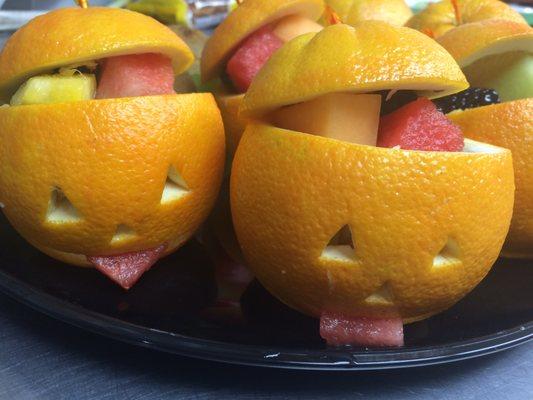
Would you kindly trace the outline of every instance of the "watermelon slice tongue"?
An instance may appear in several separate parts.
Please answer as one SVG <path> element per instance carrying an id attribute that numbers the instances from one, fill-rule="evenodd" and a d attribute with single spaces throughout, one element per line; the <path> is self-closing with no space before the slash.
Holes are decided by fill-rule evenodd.
<path id="1" fill-rule="evenodd" d="M 214 253 L 213 258 L 215 269 L 215 277 L 217 285 L 217 298 L 215 303 L 204 309 L 201 315 L 207 319 L 219 323 L 227 325 L 239 325 L 244 323 L 244 317 L 242 312 L 240 299 L 248 286 L 253 279 L 251 272 L 243 265 L 234 260 L 219 246 Z"/>
<path id="2" fill-rule="evenodd" d="M 326 312 L 322 314 L 320 321 L 320 336 L 325 339 L 328 345 L 335 346 L 351 345 L 369 347 L 398 347 L 403 346 L 404 342 L 403 329 L 403 322 L 400 317 L 382 318 L 381 319 L 362 317 L 349 317 L 335 313 L 328 313 Z"/>
<path id="3" fill-rule="evenodd" d="M 174 82 L 174 73 L 171 60 L 163 55 L 151 53 L 111 57 L 100 61 L 100 72 L 96 95 L 98 99 L 131 97 L 155 95 L 171 94 L 175 93 L 173 88 Z"/>
<path id="4" fill-rule="evenodd" d="M 158 260 L 166 248 L 166 244 L 164 244 L 152 249 L 135 252 L 126 253 L 112 256 L 87 256 L 87 260 L 97 269 L 125 289 L 131 288 L 145 272 L 149 270 Z"/>

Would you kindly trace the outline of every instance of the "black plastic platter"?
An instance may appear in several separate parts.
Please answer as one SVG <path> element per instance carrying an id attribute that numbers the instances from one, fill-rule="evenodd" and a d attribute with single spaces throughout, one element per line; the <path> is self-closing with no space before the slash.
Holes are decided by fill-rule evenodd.
<path id="1" fill-rule="evenodd" d="M 215 300 L 217 290 L 212 263 L 207 250 L 196 241 L 192 241 L 173 255 L 161 261 L 129 292 L 125 292 L 94 270 L 71 267 L 44 256 L 24 241 L 1 216 L 0 226 L 0 289 L 9 295 L 51 316 L 94 332 L 137 345 L 187 356 L 231 363 L 271 367 L 331 370 L 362 370 L 407 367 L 449 362 L 496 352 L 525 342 L 533 337 L 533 262 L 501 259 L 481 285 L 450 310 L 427 320 L 406 326 L 405 347 L 397 349 L 328 348 L 318 335 L 318 321 L 292 311 L 274 299 L 255 281 L 248 287 L 241 301 L 245 320 L 231 323 L 231 319 L 209 317 L 205 310 Z"/>

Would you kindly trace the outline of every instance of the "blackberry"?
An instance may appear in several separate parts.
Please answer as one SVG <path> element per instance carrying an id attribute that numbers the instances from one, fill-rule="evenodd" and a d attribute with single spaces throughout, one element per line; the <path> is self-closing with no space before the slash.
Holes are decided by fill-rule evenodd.
<path id="1" fill-rule="evenodd" d="M 498 103 L 500 103 L 500 99 L 498 94 L 494 89 L 476 88 L 470 88 L 461 92 L 434 100 L 433 101 L 438 109 L 445 114 L 455 110 L 473 108 Z"/>

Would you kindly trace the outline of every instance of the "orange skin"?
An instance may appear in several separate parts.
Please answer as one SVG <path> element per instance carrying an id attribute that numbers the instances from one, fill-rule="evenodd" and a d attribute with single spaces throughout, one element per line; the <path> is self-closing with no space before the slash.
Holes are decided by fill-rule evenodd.
<path id="1" fill-rule="evenodd" d="M 516 197 L 513 217 L 509 234 L 503 250 L 503 255 L 520 258 L 533 258 L 533 165 L 530 160 L 533 155 L 532 143 L 533 133 L 533 124 L 531 118 L 533 111 L 533 98 L 519 100 L 454 112 L 448 115 L 453 122 L 460 126 L 466 137 L 507 148 L 512 150 L 515 173 L 516 189 Z"/>
<path id="2" fill-rule="evenodd" d="M 426 318 L 453 305 L 477 285 L 488 272 L 497 258 L 508 230 L 513 208 L 514 188 L 511 151 L 503 149 L 492 150 L 488 145 L 485 154 L 407 151 L 359 145 L 277 128 L 263 124 L 251 124 L 247 128 L 235 156 L 231 180 L 231 203 L 235 230 L 247 263 L 261 283 L 283 302 L 304 313 L 319 318 L 325 310 L 351 316 L 386 318 L 401 316 L 405 323 Z M 330 240 L 345 224 L 350 227 L 355 250 L 344 257 L 327 257 L 324 252 Z M 450 239 L 459 249 L 442 251 Z M 434 258 L 443 252 L 446 261 L 440 265 Z"/>

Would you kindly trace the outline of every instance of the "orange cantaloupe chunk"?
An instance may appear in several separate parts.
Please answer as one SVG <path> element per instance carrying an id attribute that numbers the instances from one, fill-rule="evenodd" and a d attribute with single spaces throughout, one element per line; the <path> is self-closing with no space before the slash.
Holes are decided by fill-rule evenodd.
<path id="1" fill-rule="evenodd" d="M 379 124 L 381 103 L 381 95 L 374 94 L 331 93 L 306 102 L 284 107 L 272 113 L 271 120 L 274 125 L 286 129 L 312 134 L 349 142 L 375 146 L 377 142 L 377 136 Z"/>
<path id="2" fill-rule="evenodd" d="M 272 32 L 279 38 L 283 41 L 287 42 L 298 36 L 308 33 L 313 32 L 318 32 L 322 30 L 323 26 L 312 20 L 299 15 L 290 15 L 280 20 L 274 27 Z"/>

